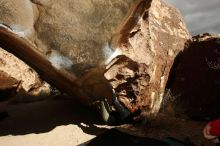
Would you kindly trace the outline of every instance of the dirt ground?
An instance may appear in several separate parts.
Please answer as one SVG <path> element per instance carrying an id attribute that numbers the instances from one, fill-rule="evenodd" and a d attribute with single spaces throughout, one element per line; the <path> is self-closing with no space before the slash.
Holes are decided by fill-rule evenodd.
<path id="1" fill-rule="evenodd" d="M 9 115 L 8 117 L 0 121 L 0 146 L 50 146 L 82 146 L 91 139 L 109 129 L 109 127 L 103 124 L 97 112 L 82 106 L 69 99 L 57 98 L 47 99 L 47 100 L 29 103 L 1 103 L 0 107 L 0 111 L 7 111 Z M 213 145 L 204 139 L 202 135 L 202 130 L 205 124 L 202 122 L 198 122 L 176 118 L 167 115 L 161 114 L 156 119 L 152 120 L 153 122 L 145 124 L 129 125 L 124 125 L 117 128 L 120 130 L 133 135 L 163 139 L 167 137 L 173 137 L 183 141 L 191 141 L 197 145 L 204 145 L 206 146 Z"/>

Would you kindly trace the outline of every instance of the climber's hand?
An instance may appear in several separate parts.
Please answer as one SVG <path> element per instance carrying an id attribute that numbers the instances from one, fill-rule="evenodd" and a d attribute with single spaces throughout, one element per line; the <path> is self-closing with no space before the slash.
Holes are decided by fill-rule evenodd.
<path id="1" fill-rule="evenodd" d="M 213 140 L 214 139 L 218 137 L 216 136 L 214 136 L 210 134 L 210 131 L 211 127 L 208 123 L 203 130 L 203 134 L 205 138 L 209 140 Z"/>

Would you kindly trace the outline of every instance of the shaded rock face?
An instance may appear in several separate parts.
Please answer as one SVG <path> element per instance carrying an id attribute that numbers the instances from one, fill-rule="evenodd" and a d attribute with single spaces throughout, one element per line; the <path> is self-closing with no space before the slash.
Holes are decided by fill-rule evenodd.
<path id="1" fill-rule="evenodd" d="M 171 98 L 173 98 L 173 104 L 174 110 L 178 113 L 185 114 L 193 118 L 205 119 L 210 118 L 217 118 L 220 113 L 219 105 L 220 91 L 220 36 L 212 36 L 208 34 L 203 34 L 205 35 L 195 36 L 192 42 L 187 46 L 181 54 L 176 66 L 173 70 L 171 75 L 172 81 L 170 88 L 172 93 Z"/>
<path id="2" fill-rule="evenodd" d="M 15 95 L 13 94 L 16 94 L 19 84 L 19 82 L 15 79 L 9 76 L 8 75 L 8 74 L 2 71 L 0 71 L 0 98 L 1 96 L 0 101 L 5 100 L 10 97 L 13 96 Z"/>
<path id="3" fill-rule="evenodd" d="M 104 61 L 108 56 L 110 50 L 103 50 L 114 32 L 115 33 L 119 25 L 123 20 L 132 6 L 135 2 L 135 0 L 110 0 L 102 1 L 98 0 L 90 1 L 85 0 L 79 1 L 66 0 L 62 1 L 56 0 L 31 0 L 33 1 L 25 0 L 18 1 L 14 0 L 2 0 L 1 3 L 0 18 L 0 22 L 9 25 L 13 30 L 21 32 L 37 46 L 39 47 L 39 51 L 49 56 L 53 55 L 53 51 L 57 52 L 72 61 L 72 70 L 76 71 L 81 70 L 81 71 L 96 66 L 100 61 Z M 16 6 L 16 9 L 12 8 Z"/>
<path id="4" fill-rule="evenodd" d="M 33 0 L 33 3 L 37 4 L 38 9 L 39 13 L 38 18 L 34 26 L 37 33 L 36 44 L 38 46 L 46 51 L 51 49 L 58 50 L 60 54 L 61 54 L 68 58 L 72 61 L 72 69 L 76 72 L 81 69 L 81 73 L 86 69 L 96 66 L 101 61 L 105 60 L 108 55 L 108 50 L 104 50 L 106 45 L 111 38 L 112 34 L 116 32 L 117 28 L 127 14 L 130 8 L 133 4 L 135 0 L 107 0 L 103 1 L 97 0 L 90 1 L 86 0 L 79 0 L 75 1 L 69 0 L 60 1 L 49 0 L 45 1 Z"/>
<path id="5" fill-rule="evenodd" d="M 112 40 L 112 46 L 116 46 L 124 56 L 119 58 L 117 61 L 113 60 L 110 66 L 105 73 L 105 76 L 116 90 L 116 94 L 118 95 L 120 100 L 130 111 L 141 110 L 143 115 L 155 114 L 159 111 L 170 69 L 176 56 L 184 47 L 185 43 L 190 37 L 182 18 L 181 14 L 174 8 L 166 4 L 162 1 L 156 0 L 150 1 L 143 1 L 136 6 L 135 11 L 122 27 L 121 31 L 116 34 L 115 35 Z"/>

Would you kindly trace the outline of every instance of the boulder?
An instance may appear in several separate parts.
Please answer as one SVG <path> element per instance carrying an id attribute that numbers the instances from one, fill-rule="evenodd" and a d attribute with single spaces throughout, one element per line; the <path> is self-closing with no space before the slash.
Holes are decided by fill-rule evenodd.
<path id="1" fill-rule="evenodd" d="M 170 98 L 169 102 L 174 111 L 179 114 L 183 114 L 196 119 L 208 119 L 219 118 L 218 116 L 220 113 L 219 104 L 220 92 L 220 36 L 213 36 L 209 34 L 204 34 L 193 37 L 193 40 L 188 44 L 180 55 L 178 60 L 176 61 L 175 66 L 172 70 L 170 77 L 169 89 L 170 89 Z"/>
<path id="2" fill-rule="evenodd" d="M 102 1 L 98 0 L 90 1 L 74 1 L 70 0 L 58 1 L 46 0 L 42 1 L 36 0 L 31 1 L 27 0 L 15 1 L 17 0 L 2 0 L 0 3 L 1 4 L 0 15 L 0 22 L 13 30 L 14 32 L 30 41 L 38 52 L 46 56 L 53 66 L 65 74 L 72 74 L 80 79 L 77 81 L 81 85 L 83 89 L 86 89 L 87 94 L 99 96 L 97 88 L 91 90 L 87 89 L 91 82 L 97 79 L 102 81 L 107 86 L 109 86 L 103 76 L 104 68 L 97 67 L 104 62 L 111 54 L 113 52 L 106 47 L 113 33 L 115 33 L 119 25 L 128 14 L 128 12 L 134 3 L 139 2 L 132 0 L 114 0 Z M 109 87 L 103 87 L 107 90 L 108 96 L 111 91 Z M 95 67 L 99 71 L 93 72 L 93 71 Z M 97 86 L 100 86 L 99 82 Z"/>
<path id="3" fill-rule="evenodd" d="M 22 37 L 26 37 L 32 41 L 32 37 L 34 30 L 35 11 L 36 7 L 28 0 L 23 0 L 19 1 L 15 0 L 1 0 L 0 3 L 0 22 L 1 26 L 10 28 L 11 29 L 20 36 Z M 50 92 L 49 85 L 41 80 L 38 75 L 34 70 L 12 54 L 8 52 L 1 48 L 0 49 L 0 71 L 7 75 L 10 78 L 12 78 L 17 81 L 24 92 L 29 93 L 31 94 L 29 95 L 37 95 L 42 93 L 41 91 L 49 93 Z M 7 80 L 2 80 L 1 78 L 1 84 L 4 85 L 4 84 Z M 12 89 L 15 86 L 11 86 Z M 10 79 L 8 81 L 10 84 Z M 8 88 L 10 88 L 9 86 L 8 84 Z"/>
<path id="4" fill-rule="evenodd" d="M 46 55 L 52 66 L 59 71 L 60 79 L 56 79 L 61 82 L 65 75 L 71 76 L 70 73 L 74 76 L 74 81 L 78 87 L 74 89 L 80 89 L 80 92 L 73 90 L 70 93 L 77 92 L 79 96 L 84 90 L 84 94 L 91 98 L 91 103 L 105 97 L 110 99 L 112 95 L 112 88 L 114 88 L 121 103 L 132 112 L 141 111 L 141 117 L 149 115 L 156 115 L 160 108 L 166 84 L 170 69 L 176 56 L 184 47 L 187 40 L 191 38 L 179 11 L 173 7 L 160 0 L 112 0 L 102 1 L 98 0 L 88 1 L 78 1 L 66 0 L 62 1 L 56 0 L 32 0 L 31 2 L 26 0 L 17 1 L 13 0 L 2 0 L 0 12 L 0 21 L 10 27 L 16 32 L 29 40 L 39 53 Z M 30 22 L 25 20 L 19 21 L 18 18 L 25 19 L 31 17 Z M 22 30 L 11 26 L 15 25 L 22 26 Z M 28 57 L 24 55 L 25 60 L 31 64 L 31 60 L 28 60 Z M 7 7 L 12 7 L 12 3 L 18 12 Z M 24 4 L 26 13 L 23 13 L 23 6 Z M 45 64 L 51 67 L 47 60 Z M 9 15 L 5 18 L 5 12 Z M 69 85 L 68 90 L 72 89 Z"/>
<path id="5" fill-rule="evenodd" d="M 191 37 L 187 29 L 180 13 L 178 10 L 162 1 L 158 0 L 151 0 L 149 1 L 142 1 L 136 5 L 127 20 L 121 28 L 120 31 L 113 36 L 111 45 L 121 54 L 108 65 L 105 75 L 115 90 L 120 101 L 132 112 L 139 110 L 141 110 L 141 116 L 147 116 L 156 115 L 161 106 L 169 73 L 175 58 L 178 53 L 183 50 L 185 44 Z"/>
<path id="6" fill-rule="evenodd" d="M 111 37 L 116 31 L 120 23 L 122 23 L 124 18 L 134 3 L 136 3 L 135 0 L 112 0 L 102 1 L 98 0 L 88 1 L 83 0 L 79 1 L 65 0 L 62 1 L 58 0 L 32 0 L 32 2 L 37 8 L 37 17 L 34 23 L 34 29 L 36 33 L 35 37 L 33 38 L 33 42 L 45 53 L 50 57 L 53 53 L 55 51 L 69 59 L 72 63 L 71 69 L 76 73 L 80 71 L 80 75 L 87 69 L 95 66 L 108 57 L 104 49 Z"/>

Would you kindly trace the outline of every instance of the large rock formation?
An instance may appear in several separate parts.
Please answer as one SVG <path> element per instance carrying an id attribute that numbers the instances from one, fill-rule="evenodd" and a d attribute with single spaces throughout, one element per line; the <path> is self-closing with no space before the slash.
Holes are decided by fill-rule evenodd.
<path id="1" fill-rule="evenodd" d="M 34 20 L 35 16 L 34 12 L 34 8 L 30 0 L 18 0 L 20 1 L 14 0 L 1 0 L 0 3 L 0 22 L 9 26 L 14 30 L 17 32 L 20 32 L 22 36 L 26 35 L 30 36 L 30 35 L 33 31 Z"/>
<path id="2" fill-rule="evenodd" d="M 146 116 L 146 114 L 153 114 L 158 112 L 163 96 L 167 79 L 175 57 L 184 47 L 185 42 L 191 37 L 188 32 L 180 14 L 176 9 L 159 0 L 112 0 L 102 1 L 98 0 L 90 1 L 73 1 L 69 0 L 61 1 L 43 0 L 45 1 L 33 0 L 32 1 L 24 0 L 19 1 L 13 0 L 2 0 L 0 3 L 2 8 L 0 11 L 0 22 L 10 26 L 14 31 L 30 40 L 34 45 L 38 47 L 38 51 L 46 55 L 56 69 L 70 71 L 74 76 L 78 77 L 76 81 L 78 86 L 90 97 L 98 97 L 94 99 L 102 97 L 111 97 L 111 86 L 116 90 L 116 94 L 121 102 L 132 112 L 142 110 L 142 116 Z M 11 8 L 16 6 L 16 11 Z"/>
<path id="3" fill-rule="evenodd" d="M 193 118 L 199 119 L 203 119 L 218 118 L 220 113 L 219 104 L 220 92 L 220 36 L 212 36 L 209 34 L 194 36 L 193 40 L 189 43 L 176 61 L 171 73 L 169 82 L 170 96 L 168 97 L 169 103 L 176 113 L 181 114 L 185 114 Z"/>
<path id="4" fill-rule="evenodd" d="M 143 1 L 136 6 L 136 11 L 134 11 L 126 22 L 122 27 L 121 31 L 113 37 L 113 45 L 118 44 L 116 46 L 123 56 L 119 56 L 118 58 L 114 59 L 107 69 L 105 76 L 115 89 L 120 100 L 130 111 L 134 112 L 138 110 L 141 110 L 144 116 L 157 113 L 160 108 L 164 92 L 170 69 L 177 54 L 183 49 L 186 42 L 190 37 L 182 18 L 181 14 L 174 8 L 159 0 L 153 0 L 151 1 Z"/>
<path id="5" fill-rule="evenodd" d="M 112 35 L 112 34 L 116 32 L 118 26 L 123 20 L 135 1 L 133 0 L 122 1 L 115 0 L 101 1 L 97 0 L 93 1 L 73 1 L 69 0 L 61 1 L 58 0 L 54 1 L 50 0 L 44 1 L 35 0 L 31 1 L 27 0 L 23 0 L 19 1 L 15 0 L 2 0 L 0 3 L 1 7 L 0 12 L 0 22 L 10 27 L 15 32 L 24 37 L 29 39 L 37 48 L 39 52 L 47 55 L 53 66 L 59 69 L 65 69 L 76 74 L 80 78 L 85 76 L 84 72 L 92 68 L 102 62 L 112 54 L 112 50 L 105 47 Z M 105 70 L 99 69 L 100 71 L 94 74 L 88 75 L 82 80 L 84 81 L 91 77 L 87 76 L 100 76 L 101 80 L 105 80 L 102 75 L 99 74 Z M 90 86 L 85 83 L 81 83 L 84 89 Z M 94 95 L 97 90 L 95 91 L 88 91 L 90 95 Z"/>
<path id="6" fill-rule="evenodd" d="M 32 10 L 32 5 L 28 0 L 18 1 L 14 0 L 10 1 L 8 1 L 2 0 L 4 1 L 0 1 L 0 23 L 8 26 L 15 30 L 17 30 L 15 31 L 24 37 L 25 33 L 31 32 L 34 20 L 33 21 L 34 18 Z M 39 78 L 36 72 L 26 65 L 25 63 L 18 59 L 13 55 L 5 51 L 1 48 L 0 49 L 0 59 L 1 61 L 0 66 L 0 70 L 4 72 L 5 73 L 1 73 L 4 77 L 6 73 L 8 76 L 13 78 L 19 82 L 20 82 L 21 88 L 28 92 L 33 89 L 41 86 L 42 82 Z"/>

